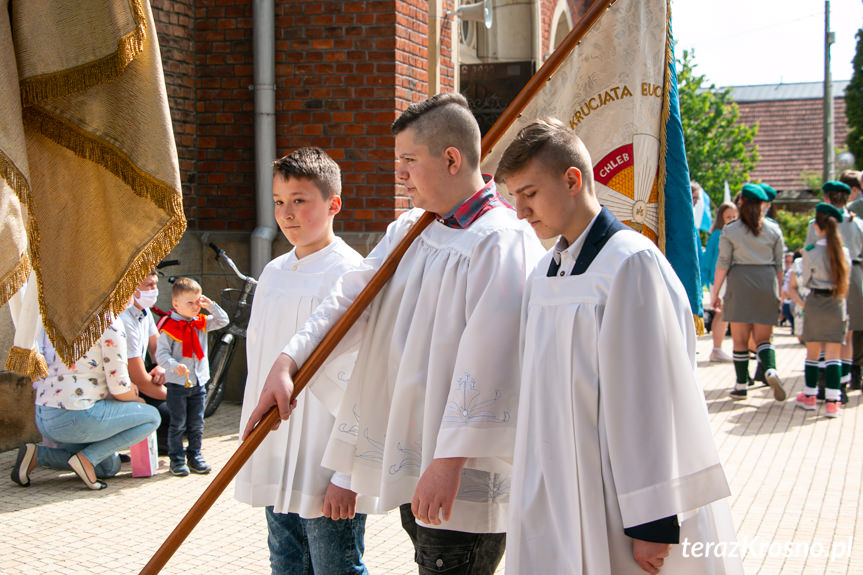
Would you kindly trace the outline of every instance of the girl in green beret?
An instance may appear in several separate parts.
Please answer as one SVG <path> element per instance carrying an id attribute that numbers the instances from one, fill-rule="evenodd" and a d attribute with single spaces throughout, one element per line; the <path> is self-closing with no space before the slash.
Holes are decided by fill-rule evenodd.
<path id="1" fill-rule="evenodd" d="M 828 181 L 822 186 L 824 203 L 821 207 L 822 211 L 829 206 L 842 215 L 838 220 L 838 232 L 842 240 L 842 244 L 847 248 L 852 262 L 849 271 L 849 286 L 846 302 L 848 321 L 848 329 L 853 332 L 863 330 L 863 218 L 858 218 L 845 208 L 851 191 L 850 186 L 838 181 Z M 851 373 L 855 355 L 850 336 L 841 349 L 841 372 L 840 389 L 843 403 L 847 402 L 846 388 L 851 380 Z M 814 245 L 819 238 L 815 231 L 813 218 L 809 224 L 805 245 Z M 823 390 L 820 389 L 818 399 L 824 399 Z"/>
<path id="2" fill-rule="evenodd" d="M 719 251 L 711 294 L 714 309 L 721 311 L 725 320 L 730 322 L 733 345 L 733 361 L 737 383 L 730 394 L 733 399 L 746 399 L 749 380 L 749 340 L 751 336 L 756 345 L 759 359 L 765 369 L 765 378 L 777 401 L 785 401 L 786 394 L 776 369 L 774 348 L 771 342 L 773 327 L 779 312 L 779 291 L 783 278 L 784 241 L 780 227 L 765 223 L 761 205 L 768 200 L 761 186 L 746 183 L 741 190 L 740 218 L 726 225 L 720 236 Z M 725 297 L 720 297 L 720 289 L 727 282 Z"/>
<path id="3" fill-rule="evenodd" d="M 816 207 L 816 215 L 813 225 L 817 240 L 804 249 L 802 265 L 802 285 L 811 290 L 805 301 L 803 338 L 806 343 L 805 381 L 804 390 L 796 397 L 796 405 L 805 410 L 815 410 L 819 369 L 819 355 L 824 351 L 826 384 L 825 394 L 826 402 L 824 416 L 832 418 L 838 417 L 841 409 L 840 392 L 840 380 L 842 376 L 841 354 L 843 343 L 847 341 L 848 323 L 846 300 L 849 287 L 849 270 L 851 260 L 848 249 L 844 247 L 838 224 L 844 220 L 844 213 L 830 204 L 822 203 Z"/>

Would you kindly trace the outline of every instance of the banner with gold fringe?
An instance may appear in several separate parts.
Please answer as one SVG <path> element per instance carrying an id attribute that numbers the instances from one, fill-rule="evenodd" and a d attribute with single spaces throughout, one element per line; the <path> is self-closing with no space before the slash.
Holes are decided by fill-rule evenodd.
<path id="1" fill-rule="evenodd" d="M 683 141 L 670 22 L 670 6 L 668 0 L 616 0 L 598 20 L 506 131 L 483 162 L 483 172 L 493 173 L 506 146 L 526 124 L 538 118 L 552 116 L 568 124 L 587 146 L 594 164 L 594 176 L 599 200 L 623 222 L 651 239 L 664 251 L 687 291 L 699 333 L 703 332 L 701 296 L 694 221 L 688 171 Z"/>
<path id="2" fill-rule="evenodd" d="M 32 266 L 39 312 L 46 331 L 60 357 L 69 365 L 86 352 L 128 303 L 138 283 L 176 244 L 185 230 L 178 162 L 152 11 L 145 0 L 56 2 L 51 0 L 0 1 L 0 115 L 0 180 L 3 184 L 0 215 L 5 216 L 0 238 L 0 304 L 20 289 Z M 16 349 L 6 367 L 33 369 L 28 347 L 19 342 L 18 331 L 30 332 L 26 318 L 16 318 Z"/>

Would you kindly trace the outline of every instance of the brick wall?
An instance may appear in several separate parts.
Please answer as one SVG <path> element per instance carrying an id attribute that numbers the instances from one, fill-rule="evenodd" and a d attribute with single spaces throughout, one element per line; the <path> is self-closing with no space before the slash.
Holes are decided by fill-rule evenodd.
<path id="1" fill-rule="evenodd" d="M 179 161 L 184 198 L 184 209 L 187 216 L 194 220 L 196 216 L 196 183 L 197 167 L 195 89 L 195 81 L 194 0 L 150 0 L 157 31 Z"/>
<path id="2" fill-rule="evenodd" d="M 255 227 L 254 120 L 254 95 L 249 88 L 253 83 L 252 2 L 230 0 L 195 0 L 195 73 L 197 128 L 197 187 L 195 229 L 249 231 Z"/>
<path id="3" fill-rule="evenodd" d="M 428 95 L 428 4 L 421 0 L 276 0 L 276 91 L 277 153 L 283 154 L 305 145 L 324 147 L 339 163 L 344 173 L 344 208 L 336 222 L 337 232 L 381 232 L 410 202 L 395 185 L 392 122 L 409 104 Z M 242 0 L 152 0 L 181 165 L 186 214 L 192 231 L 250 231 L 255 227 L 254 126 L 253 54 L 252 3 Z M 444 18 L 441 30 L 441 90 L 454 90 L 450 21 Z M 453 7 L 453 0 L 445 0 L 442 13 Z"/>

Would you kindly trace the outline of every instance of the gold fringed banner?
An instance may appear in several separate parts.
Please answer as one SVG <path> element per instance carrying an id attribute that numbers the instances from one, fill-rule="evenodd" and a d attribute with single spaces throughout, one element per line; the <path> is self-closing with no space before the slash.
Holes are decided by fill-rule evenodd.
<path id="1" fill-rule="evenodd" d="M 13 346 L 10 350 L 5 367 L 6 370 L 29 376 L 34 381 L 42 379 L 48 376 L 49 372 L 44 357 L 34 349 L 28 350 Z"/>
<path id="2" fill-rule="evenodd" d="M 37 132 L 80 157 L 103 167 L 120 179 L 138 196 L 150 200 L 157 206 L 163 210 L 182 214 L 182 199 L 180 194 L 170 185 L 157 179 L 135 165 L 128 155 L 108 142 L 89 133 L 67 120 L 36 106 L 32 106 L 25 109 L 23 113 L 25 126 Z M 185 222 L 177 238 L 184 232 Z"/>
<path id="3" fill-rule="evenodd" d="M 71 68 L 27 78 L 21 81 L 20 88 L 22 106 L 30 106 L 44 100 L 59 98 L 85 90 L 116 78 L 122 74 L 126 68 L 143 50 L 146 37 L 146 17 L 142 0 L 130 0 L 135 26 L 132 31 L 124 35 L 118 40 L 116 52 Z"/>
<path id="4" fill-rule="evenodd" d="M 138 283 L 177 245 L 185 229 L 179 168 L 155 25 L 148 1 L 80 0 L 74 3 L 57 3 L 52 0 L 30 0 L 9 3 L 8 24 L 0 27 L 3 62 L 11 62 L 5 85 L 14 87 L 6 99 L 17 105 L 0 107 L 0 136 L 3 126 L 20 126 L 21 130 L 5 137 L 11 150 L 24 150 L 0 167 L 9 185 L 4 193 L 18 196 L 22 208 L 29 253 L 27 264 L 35 273 L 34 294 L 45 330 L 60 358 L 69 366 L 82 356 L 126 307 Z M 12 275 L 7 271 L 19 262 L 14 259 L 0 271 L 0 279 L 9 277 L 10 293 L 26 270 L 20 265 Z"/>

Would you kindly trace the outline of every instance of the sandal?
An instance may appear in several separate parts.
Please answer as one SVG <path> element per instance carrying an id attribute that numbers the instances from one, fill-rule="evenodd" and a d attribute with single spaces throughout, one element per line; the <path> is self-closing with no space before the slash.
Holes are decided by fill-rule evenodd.
<path id="1" fill-rule="evenodd" d="M 100 490 L 106 488 L 107 484 L 103 481 L 96 479 L 91 480 L 88 475 L 83 465 L 81 455 L 77 453 L 70 457 L 67 463 L 78 476 L 87 486 L 90 490 Z"/>
<path id="2" fill-rule="evenodd" d="M 32 443 L 26 443 L 19 448 L 14 468 L 11 473 L 11 480 L 24 488 L 30 485 L 29 475 L 35 466 L 37 449 L 37 445 Z"/>

